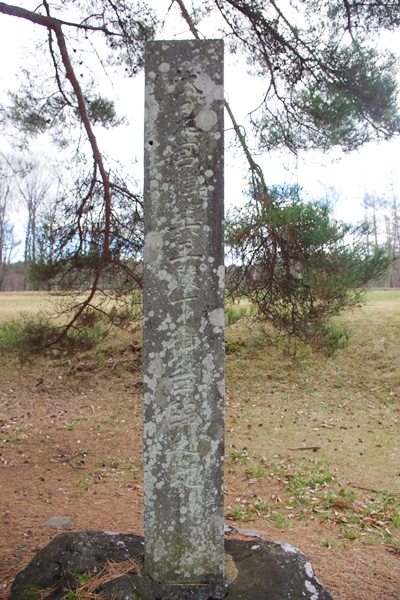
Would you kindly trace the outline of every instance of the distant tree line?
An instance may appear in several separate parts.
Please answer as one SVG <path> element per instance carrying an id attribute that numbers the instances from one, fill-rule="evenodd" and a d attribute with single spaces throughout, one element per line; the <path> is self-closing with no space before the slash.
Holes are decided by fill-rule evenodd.
<path id="1" fill-rule="evenodd" d="M 390 205 L 370 195 L 364 199 L 366 221 L 356 227 L 334 218 L 331 205 L 327 201 L 313 202 L 303 200 L 297 186 L 274 186 L 254 203 L 250 189 L 248 204 L 243 208 L 230 210 L 226 222 L 227 275 L 226 284 L 228 297 L 234 302 L 248 299 L 253 306 L 252 319 L 270 324 L 282 336 L 305 343 L 329 353 L 347 344 L 348 332 L 333 327 L 330 319 L 346 309 L 362 305 L 362 288 L 383 276 L 392 286 L 395 282 L 396 265 L 389 271 L 399 252 L 397 205 L 394 195 Z M 34 162 L 16 163 L 9 159 L 2 170 L 4 227 L 1 289 L 10 289 L 10 284 L 25 289 L 52 291 L 55 298 L 58 316 L 68 310 L 68 306 L 86 290 L 87 281 L 97 268 L 100 240 L 104 226 L 101 197 L 91 190 L 92 203 L 84 208 L 76 196 L 65 191 L 60 177 L 53 180 L 45 178 L 40 166 Z M 119 201 L 113 203 L 109 247 L 109 260 L 98 281 L 95 309 L 84 313 L 74 329 L 93 327 L 105 318 L 113 325 L 129 325 L 140 301 L 142 278 L 143 223 L 140 198 L 133 206 L 130 197 L 120 196 Z M 22 260 L 13 265 L 12 256 L 18 245 L 7 211 L 18 206 L 24 208 L 25 220 Z M 386 223 L 386 237 L 382 235 L 377 223 Z M 80 184 L 90 186 L 90 182 L 81 179 Z"/>
<path id="2" fill-rule="evenodd" d="M 383 195 L 379 195 L 374 192 L 365 193 L 362 203 L 364 211 L 364 219 L 368 226 L 366 237 L 366 242 L 369 249 L 379 245 L 385 247 L 389 255 L 393 258 L 393 262 L 391 266 L 382 277 L 378 279 L 374 279 L 369 282 L 369 287 L 386 288 L 400 288 L 400 204 L 393 185 L 391 184 L 387 193 Z"/>

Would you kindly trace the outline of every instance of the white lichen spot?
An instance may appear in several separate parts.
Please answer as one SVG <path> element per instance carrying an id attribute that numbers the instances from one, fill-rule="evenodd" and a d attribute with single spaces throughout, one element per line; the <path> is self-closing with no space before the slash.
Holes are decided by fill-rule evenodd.
<path id="1" fill-rule="evenodd" d="M 210 264 L 214 262 L 215 258 L 210 256 L 209 258 L 208 256 L 208 261 Z"/>
<path id="2" fill-rule="evenodd" d="M 218 380 L 217 386 L 219 394 L 223 397 L 225 396 L 225 380 L 223 379 L 219 381 Z"/>
<path id="3" fill-rule="evenodd" d="M 161 561 L 168 553 L 163 544 L 160 540 L 156 546 L 155 546 L 153 554 L 153 559 L 156 563 L 157 562 Z"/>
<path id="4" fill-rule="evenodd" d="M 150 71 L 148 74 L 149 79 L 154 80 L 156 77 L 156 73 L 154 71 Z"/>
<path id="5" fill-rule="evenodd" d="M 221 102 L 224 98 L 224 93 L 223 86 L 215 83 L 212 79 L 209 74 L 205 73 L 200 73 L 194 81 L 194 86 L 204 94 L 205 100 L 208 105 L 210 105 L 216 100 Z"/>
<path id="6" fill-rule="evenodd" d="M 153 143 L 153 149 L 156 144 L 155 134 L 156 130 L 156 123 L 159 113 L 159 105 L 155 98 L 152 85 L 146 85 L 146 96 L 145 111 L 146 135 Z"/>
<path id="7" fill-rule="evenodd" d="M 165 368 L 160 358 L 156 356 L 150 363 L 148 367 L 148 372 L 153 375 L 157 377 L 162 376 L 165 372 Z"/>
<path id="8" fill-rule="evenodd" d="M 207 326 L 207 318 L 206 320 L 203 316 L 201 319 L 201 323 L 199 331 L 202 335 L 203 334 Z"/>
<path id="9" fill-rule="evenodd" d="M 307 561 L 304 566 L 306 573 L 309 578 L 313 578 L 314 576 L 314 572 L 311 563 L 308 561 Z"/>
<path id="10" fill-rule="evenodd" d="M 216 124 L 218 120 L 217 115 L 214 110 L 204 109 L 195 117 L 196 126 L 200 129 L 204 131 L 210 131 Z"/>
<path id="11" fill-rule="evenodd" d="M 210 317 L 210 323 L 215 326 L 218 327 L 224 327 L 224 309 L 222 308 L 217 308 L 212 311 Z"/>
<path id="12" fill-rule="evenodd" d="M 159 189 L 159 181 L 154 177 L 153 177 L 150 182 L 150 188 L 152 192 L 156 189 Z"/>
<path id="13" fill-rule="evenodd" d="M 155 261 L 158 257 L 160 253 L 163 244 L 162 240 L 162 236 L 160 232 L 156 231 L 151 231 L 146 235 L 145 239 L 144 250 L 143 249 L 145 263 L 150 263 Z"/>
<path id="14" fill-rule="evenodd" d="M 145 423 L 144 426 L 145 433 L 146 439 L 153 438 L 155 435 L 157 431 L 157 429 L 155 423 L 151 422 L 149 423 Z"/>
<path id="15" fill-rule="evenodd" d="M 160 72 L 165 73 L 169 72 L 170 68 L 170 64 L 165 62 L 164 62 L 160 64 L 158 68 Z"/>
<path id="16" fill-rule="evenodd" d="M 219 279 L 218 284 L 219 288 L 224 288 L 225 278 L 225 269 L 224 265 L 220 265 L 217 270 L 217 274 Z"/>
<path id="17" fill-rule="evenodd" d="M 220 132 L 216 132 L 215 134 L 214 132 L 214 138 L 215 140 L 219 140 L 221 138 L 221 134 Z"/>
<path id="18" fill-rule="evenodd" d="M 171 94 L 172 93 L 175 91 L 175 85 L 167 85 L 165 89 L 167 94 Z"/>
<path id="19" fill-rule="evenodd" d="M 212 177 L 214 173 L 213 172 L 211 169 L 207 169 L 209 170 L 206 170 L 204 174 L 206 178 Z"/>
<path id="20" fill-rule="evenodd" d="M 318 600 L 319 598 L 319 594 L 317 590 L 313 584 L 310 581 L 306 580 L 305 582 L 305 586 L 309 593 L 311 593 L 311 595 L 310 600 Z"/>
<path id="21" fill-rule="evenodd" d="M 281 546 L 284 551 L 293 554 L 298 554 L 299 552 L 299 550 L 293 546 L 285 542 L 276 542 Z"/>

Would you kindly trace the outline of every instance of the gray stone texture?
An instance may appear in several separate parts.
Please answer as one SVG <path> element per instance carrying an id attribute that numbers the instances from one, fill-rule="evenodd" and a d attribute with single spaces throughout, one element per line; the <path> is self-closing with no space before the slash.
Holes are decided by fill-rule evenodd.
<path id="1" fill-rule="evenodd" d="M 100 596 L 122 600 L 139 598 L 143 600 L 215 600 L 225 598 L 232 600 L 333 600 L 316 578 L 310 563 L 301 551 L 287 544 L 270 542 L 263 539 L 243 540 L 231 539 L 227 536 L 224 550 L 233 558 L 237 571 L 237 576 L 229 585 L 219 586 L 214 584 L 189 586 L 183 585 L 166 585 L 155 582 L 151 577 L 132 572 L 107 583 L 96 590 Z M 108 560 L 121 562 L 133 557 L 139 565 L 143 564 L 143 537 L 132 535 L 89 531 L 62 533 L 55 537 L 48 546 L 39 551 L 27 567 L 18 574 L 12 586 L 9 600 L 20 600 L 44 597 L 48 600 L 59 600 L 81 585 L 77 574 L 99 573 Z"/>
<path id="2" fill-rule="evenodd" d="M 207 583 L 224 581 L 223 519 L 224 343 L 223 188 L 223 42 L 219 40 L 199 41 L 151 42 L 147 45 L 146 58 L 144 302 L 144 451 L 145 503 L 145 569 L 156 581 L 167 583 Z"/>
<path id="3" fill-rule="evenodd" d="M 42 524 L 39 525 L 39 527 L 67 527 L 71 526 L 71 521 L 70 517 L 52 517 L 47 521 Z"/>

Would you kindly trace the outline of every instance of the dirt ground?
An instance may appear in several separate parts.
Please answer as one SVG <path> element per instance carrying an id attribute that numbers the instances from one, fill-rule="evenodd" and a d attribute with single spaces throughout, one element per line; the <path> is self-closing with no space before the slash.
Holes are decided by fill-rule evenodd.
<path id="1" fill-rule="evenodd" d="M 8 598 L 13 577 L 32 559 L 33 555 L 63 529 L 40 526 L 53 516 L 66 516 L 71 518 L 71 530 L 103 530 L 143 534 L 143 509 L 141 397 L 142 391 L 139 352 L 133 345 L 129 350 L 130 356 L 113 356 L 101 363 L 90 357 L 52 362 L 44 360 L 22 366 L 13 360 L 4 361 L 0 373 L 0 488 L 1 492 L 0 559 L 0 599 Z M 326 548 L 319 540 L 330 535 L 331 524 L 321 522 L 316 518 L 293 522 L 289 530 L 279 530 L 264 519 L 255 517 L 251 524 L 228 522 L 234 526 L 265 531 L 267 539 L 285 541 L 301 549 L 309 558 L 320 581 L 336 600 L 400 600 L 400 555 L 383 544 L 369 545 L 348 543 L 336 548 Z M 227 505 L 239 492 L 239 482 L 227 473 L 226 484 Z M 228 432 L 227 447 L 232 441 Z M 268 481 L 255 484 L 268 486 Z"/>

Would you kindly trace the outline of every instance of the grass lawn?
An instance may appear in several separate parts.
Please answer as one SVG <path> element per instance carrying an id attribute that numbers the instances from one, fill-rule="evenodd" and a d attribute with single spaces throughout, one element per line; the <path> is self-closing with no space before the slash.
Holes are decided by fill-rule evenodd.
<path id="1" fill-rule="evenodd" d="M 46 304 L 45 296 L 40 292 L 0 292 L 0 323 L 13 318 L 18 319 L 22 313 L 35 313 Z"/>
<path id="2" fill-rule="evenodd" d="M 298 347 L 296 356 L 284 356 L 281 347 L 269 345 L 261 329 L 247 327 L 245 316 L 226 329 L 226 520 L 235 527 L 262 530 L 271 539 L 286 541 L 301 548 L 309 557 L 321 581 L 336 600 L 398 600 L 400 585 L 400 292 L 368 292 L 368 305 L 339 319 L 352 331 L 351 345 L 328 358 Z M 5 509 L 3 524 L 4 541 L 0 545 L 0 580 L 7 583 L 0 591 L 0 598 L 7 598 L 11 577 L 60 530 L 39 528 L 40 524 L 52 516 L 70 515 L 74 529 L 97 529 L 141 533 L 143 525 L 142 436 L 141 409 L 141 338 L 127 332 L 108 337 L 94 352 L 59 359 L 41 358 L 21 366 L 15 357 L 1 357 L 0 386 L 0 481 Z M 42 300 L 38 294 L 0 294 L 0 322 L 23 312 L 36 310 Z"/>
<path id="3" fill-rule="evenodd" d="M 226 336 L 236 342 L 240 335 L 242 343 L 240 351 L 227 355 L 227 420 L 228 440 L 233 437 L 230 454 L 232 477 L 243 476 L 243 463 L 248 473 L 256 472 L 260 479 L 266 477 L 278 482 L 282 501 L 274 506 L 292 504 L 282 511 L 289 518 L 303 507 L 307 513 L 314 511 L 324 519 L 331 519 L 340 526 L 334 530 L 340 540 L 347 522 L 351 524 L 356 537 L 370 539 L 392 537 L 399 543 L 398 496 L 400 492 L 400 440 L 398 435 L 400 403 L 400 350 L 398 342 L 400 335 L 400 293 L 370 293 L 368 305 L 340 319 L 353 331 L 351 345 L 330 358 L 313 354 L 301 347 L 296 357 L 285 357 L 274 348 L 265 348 L 252 332 L 246 333 L 240 325 L 234 325 Z M 358 512 L 357 502 L 365 503 L 363 491 L 379 490 L 381 494 L 372 493 L 375 503 L 384 502 L 390 495 L 395 515 L 384 515 L 392 529 L 389 537 L 389 527 L 367 528 L 362 518 L 371 510 L 367 507 Z M 245 460 L 237 456 L 241 452 L 248 455 Z M 298 486 L 303 490 L 299 497 Z M 312 499 L 307 503 L 307 493 Z M 239 513 L 234 508 L 233 517 Z M 303 470 L 309 475 L 300 475 Z"/>

